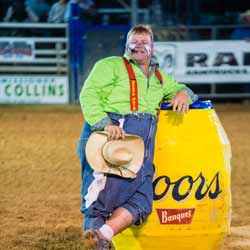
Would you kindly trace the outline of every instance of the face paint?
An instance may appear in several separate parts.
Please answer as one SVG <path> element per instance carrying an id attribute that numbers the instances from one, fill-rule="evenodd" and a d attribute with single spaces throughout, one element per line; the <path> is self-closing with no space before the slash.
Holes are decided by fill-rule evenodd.
<path id="1" fill-rule="evenodd" d="M 132 43 L 128 43 L 127 46 L 127 50 L 128 48 L 129 53 L 134 53 L 135 51 L 136 44 Z"/>
<path id="2" fill-rule="evenodd" d="M 132 43 L 128 43 L 127 45 L 127 49 L 128 49 L 130 53 L 134 53 L 135 51 L 136 44 Z M 150 56 L 151 50 L 151 46 L 146 44 L 144 45 L 143 45 L 146 51 L 148 56 Z"/>
<path id="3" fill-rule="evenodd" d="M 151 50 L 151 46 L 147 44 L 144 45 L 144 46 L 146 50 L 148 56 L 150 56 Z"/>

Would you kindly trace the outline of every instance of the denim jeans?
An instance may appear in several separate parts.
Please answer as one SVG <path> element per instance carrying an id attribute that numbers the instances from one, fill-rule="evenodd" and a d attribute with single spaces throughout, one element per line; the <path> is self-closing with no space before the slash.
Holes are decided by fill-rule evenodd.
<path id="1" fill-rule="evenodd" d="M 97 229 L 101 227 L 117 207 L 122 207 L 128 210 L 133 215 L 133 224 L 140 224 L 144 222 L 152 210 L 153 193 L 152 182 L 154 171 L 153 163 L 154 151 L 155 137 L 157 126 L 157 117 L 151 114 L 143 113 L 128 114 L 123 116 L 113 113 L 108 113 L 114 125 L 120 125 L 118 120 L 122 117 L 125 119 L 123 127 L 126 133 L 137 135 L 143 139 L 145 147 L 145 151 L 143 164 L 135 179 L 128 178 L 124 178 L 117 176 L 108 174 L 104 189 L 99 194 L 97 200 L 88 207 L 86 207 L 84 196 L 86 195 L 89 186 L 94 179 L 93 174 L 94 170 L 89 165 L 86 159 L 85 152 L 85 148 L 88 138 L 92 132 L 89 124 L 85 123 L 84 127 L 79 140 L 78 149 L 78 155 L 81 165 L 82 187 L 82 201 L 81 212 L 85 214 L 84 223 L 84 230 L 93 229 Z"/>

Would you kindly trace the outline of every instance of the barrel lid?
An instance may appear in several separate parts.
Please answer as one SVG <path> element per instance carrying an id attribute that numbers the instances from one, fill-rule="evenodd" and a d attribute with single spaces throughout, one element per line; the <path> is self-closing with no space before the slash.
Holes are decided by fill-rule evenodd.
<path id="1" fill-rule="evenodd" d="M 189 109 L 213 109 L 213 106 L 211 100 L 198 100 L 194 102 L 189 106 Z M 173 108 L 171 107 L 170 107 L 168 102 L 163 102 L 161 108 L 161 110 L 170 110 Z"/>

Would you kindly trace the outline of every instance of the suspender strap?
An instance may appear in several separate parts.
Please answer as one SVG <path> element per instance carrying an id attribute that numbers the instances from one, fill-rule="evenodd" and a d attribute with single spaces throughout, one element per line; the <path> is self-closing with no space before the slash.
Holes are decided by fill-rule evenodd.
<path id="1" fill-rule="evenodd" d="M 157 69 L 155 69 L 155 74 L 159 81 L 160 81 L 161 85 L 163 85 L 163 79 L 161 74 L 159 70 Z M 159 113 L 161 109 L 162 103 L 164 101 L 160 101 L 159 106 L 159 108 L 157 114 L 159 117 Z"/>
<path id="2" fill-rule="evenodd" d="M 134 71 L 131 65 L 125 57 L 122 57 L 123 60 L 125 64 L 128 74 L 130 82 L 130 107 L 131 111 L 137 111 L 138 109 L 138 86 Z M 161 74 L 159 70 L 157 69 L 156 68 L 154 73 L 160 82 L 162 86 L 163 84 L 163 79 Z M 160 104 L 161 106 L 161 103 Z"/>
<path id="3" fill-rule="evenodd" d="M 122 57 L 126 67 L 128 74 L 130 82 L 130 107 L 131 111 L 137 111 L 138 109 L 138 86 L 136 78 L 132 67 L 129 63 L 127 59 L 124 57 Z"/>
<path id="4" fill-rule="evenodd" d="M 155 69 L 155 72 L 154 72 L 159 81 L 160 81 L 161 85 L 163 85 L 163 79 L 161 74 L 159 70 L 157 69 Z"/>

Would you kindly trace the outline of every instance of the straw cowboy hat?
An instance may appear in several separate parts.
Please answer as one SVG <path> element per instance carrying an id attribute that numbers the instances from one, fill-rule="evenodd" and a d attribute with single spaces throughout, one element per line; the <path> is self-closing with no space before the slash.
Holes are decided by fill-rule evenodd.
<path id="1" fill-rule="evenodd" d="M 102 131 L 98 131 L 91 134 L 87 142 L 86 147 L 86 154 L 87 160 L 89 164 L 95 171 L 99 172 L 112 174 L 120 176 L 127 178 L 135 178 L 137 173 L 140 169 L 142 165 L 144 156 L 144 143 L 141 137 L 129 134 L 126 134 L 124 139 L 119 140 L 115 140 L 107 141 L 107 133 Z"/>
<path id="2" fill-rule="evenodd" d="M 239 17 L 243 18 L 247 16 L 250 16 L 250 9 L 248 10 L 247 10 L 239 15 L 241 16 Z"/>

